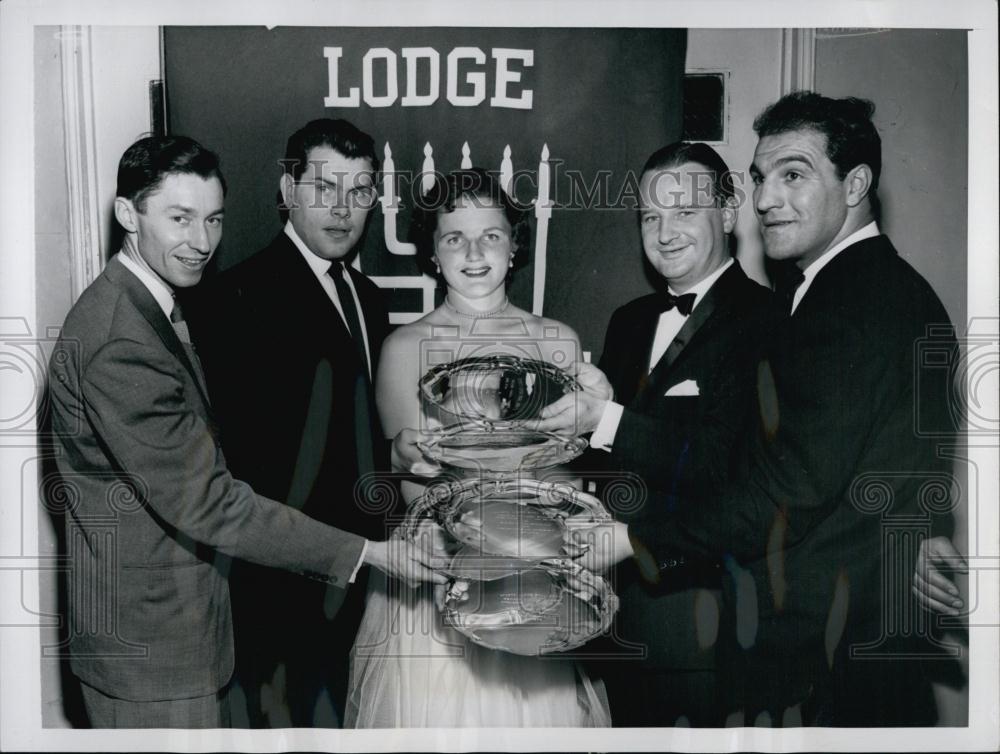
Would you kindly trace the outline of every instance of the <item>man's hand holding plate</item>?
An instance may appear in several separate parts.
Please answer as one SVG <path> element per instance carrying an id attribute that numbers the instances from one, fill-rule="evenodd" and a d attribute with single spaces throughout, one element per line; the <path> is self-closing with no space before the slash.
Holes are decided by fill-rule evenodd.
<path id="1" fill-rule="evenodd" d="M 419 430 L 406 428 L 401 430 L 394 438 L 391 449 L 391 463 L 394 470 L 401 471 L 417 475 L 432 477 L 442 471 L 440 466 L 427 460 L 417 444 L 431 439 L 432 435 Z"/>
<path id="2" fill-rule="evenodd" d="M 567 373 L 574 377 L 582 389 L 563 396 L 558 400 L 542 409 L 539 421 L 532 426 L 540 431 L 572 436 L 577 436 L 593 431 L 597 427 L 608 401 L 613 398 L 613 388 L 604 373 L 595 366 L 581 361 L 575 361 L 566 368 Z"/>

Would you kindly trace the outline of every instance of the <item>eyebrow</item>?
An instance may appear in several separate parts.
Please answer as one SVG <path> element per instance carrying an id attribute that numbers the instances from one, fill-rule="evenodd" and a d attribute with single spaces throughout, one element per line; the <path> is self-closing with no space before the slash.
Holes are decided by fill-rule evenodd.
<path id="1" fill-rule="evenodd" d="M 501 226 L 489 226 L 484 228 L 482 232 L 499 231 L 503 233 L 509 233 Z M 463 229 L 455 229 L 442 233 L 442 236 L 445 236 L 457 233 L 465 234 Z"/>
<path id="2" fill-rule="evenodd" d="M 322 183 L 333 186 L 340 186 L 341 184 L 335 179 L 329 179 L 322 176 L 317 176 L 314 180 L 315 183 Z M 358 185 L 352 186 L 352 189 L 371 189 L 375 188 L 374 182 L 368 184 L 360 183 Z"/>
<path id="3" fill-rule="evenodd" d="M 807 155 L 799 153 L 793 154 L 781 157 L 776 160 L 771 167 L 775 169 L 794 162 L 798 162 L 803 163 L 811 168 L 815 167 L 812 161 Z M 750 171 L 761 175 L 761 171 L 754 161 L 750 167 Z"/>
<path id="4" fill-rule="evenodd" d="M 183 205 L 179 205 L 175 204 L 168 207 L 168 211 L 179 212 L 185 214 L 196 214 L 196 209 Z M 220 208 L 208 213 L 208 217 L 219 215 L 224 213 L 224 209 L 220 207 Z"/>
<path id="5" fill-rule="evenodd" d="M 683 210 L 691 210 L 710 209 L 715 208 L 715 204 L 703 204 L 689 202 L 684 204 L 672 205 L 667 205 L 658 203 L 654 203 L 648 206 L 640 206 L 639 209 L 640 214 L 647 214 L 664 210 L 668 211 Z"/>

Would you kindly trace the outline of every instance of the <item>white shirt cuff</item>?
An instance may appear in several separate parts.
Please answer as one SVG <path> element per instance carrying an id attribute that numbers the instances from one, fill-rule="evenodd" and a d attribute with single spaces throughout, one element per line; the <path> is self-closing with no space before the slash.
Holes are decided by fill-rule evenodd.
<path id="1" fill-rule="evenodd" d="M 597 426 L 590 439 L 591 448 L 602 450 L 610 452 L 624 411 L 624 406 L 611 400 L 607 401 Z"/>
<path id="2" fill-rule="evenodd" d="M 368 540 L 365 540 L 362 547 L 358 561 L 350 576 L 348 583 L 354 584 L 358 573 L 363 565 L 368 544 Z"/>

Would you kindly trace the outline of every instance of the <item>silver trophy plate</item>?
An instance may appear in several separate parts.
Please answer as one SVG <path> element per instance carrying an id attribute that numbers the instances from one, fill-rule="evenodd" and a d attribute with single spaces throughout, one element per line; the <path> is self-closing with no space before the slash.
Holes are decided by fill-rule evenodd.
<path id="1" fill-rule="evenodd" d="M 586 440 L 537 431 L 530 427 L 545 406 L 578 389 L 576 381 L 562 370 L 546 362 L 506 355 L 461 359 L 434 367 L 420 380 L 420 392 L 423 399 L 432 406 L 445 426 L 432 432 L 431 440 L 420 444 L 422 452 L 436 462 L 444 465 L 496 474 L 525 469 L 539 469 L 564 463 L 579 455 L 587 446 Z"/>
<path id="2" fill-rule="evenodd" d="M 567 520 L 584 525 L 612 520 L 600 500 L 567 484 L 523 479 L 470 479 L 433 485 L 411 505 L 403 526 L 410 537 L 419 533 L 421 522 L 435 519 L 461 547 L 443 571 L 453 579 L 443 610 L 445 621 L 478 645 L 524 655 L 536 655 L 573 649 L 608 629 L 619 600 L 603 579 L 577 565 L 571 557 L 585 552 L 585 547 L 566 542 Z"/>
<path id="3" fill-rule="evenodd" d="M 433 367 L 421 379 L 419 389 L 423 398 L 457 421 L 463 420 L 501 422 L 511 425 L 539 418 L 542 409 L 567 394 L 579 389 L 578 383 L 564 371 L 547 362 L 508 355 L 499 354 L 489 356 L 465 358 Z"/>
<path id="4" fill-rule="evenodd" d="M 456 578 L 446 596 L 443 612 L 444 621 L 474 642 L 488 648 L 524 655 L 535 655 L 566 651 L 579 647 L 608 629 L 619 602 L 604 579 L 582 568 L 569 559 L 548 559 L 534 563 L 483 555 L 472 548 L 463 548 L 453 559 L 449 570 Z"/>
<path id="5" fill-rule="evenodd" d="M 411 506 L 405 526 L 412 532 L 423 518 L 433 518 L 458 542 L 473 548 L 484 555 L 533 560 L 580 555 L 583 549 L 566 541 L 567 520 L 572 518 L 575 523 L 582 526 L 610 521 L 611 517 L 599 499 L 564 482 L 550 482 L 521 478 L 509 479 L 468 479 L 432 487 Z"/>
<path id="6" fill-rule="evenodd" d="M 442 612 L 445 622 L 481 646 L 522 655 L 536 655 L 573 649 L 608 629 L 618 604 L 617 597 L 602 578 L 586 570 L 571 559 L 587 550 L 566 536 L 570 525 L 587 526 L 612 520 L 599 500 L 568 485 L 523 478 L 512 473 L 562 464 L 581 454 L 588 444 L 584 439 L 541 432 L 532 428 L 546 406 L 581 388 L 572 377 L 549 363 L 506 355 L 462 359 L 432 368 L 420 381 L 420 392 L 428 414 L 443 424 L 418 446 L 427 457 L 443 465 L 479 471 L 478 477 L 434 484 L 410 506 L 402 529 L 413 538 L 428 519 L 436 520 L 459 548 L 444 571 L 453 578 Z"/>

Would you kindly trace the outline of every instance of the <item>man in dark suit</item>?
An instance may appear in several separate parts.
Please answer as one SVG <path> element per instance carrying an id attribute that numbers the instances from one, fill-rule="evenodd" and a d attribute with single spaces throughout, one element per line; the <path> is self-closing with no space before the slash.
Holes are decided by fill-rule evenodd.
<path id="1" fill-rule="evenodd" d="M 549 407 L 544 428 L 579 432 L 592 432 L 591 446 L 604 452 L 590 461 L 615 472 L 638 475 L 645 487 L 646 504 L 628 512 L 615 512 L 622 521 L 639 521 L 652 514 L 653 504 L 673 510 L 681 496 L 719 488 L 729 477 L 731 450 L 752 416 L 759 349 L 774 316 L 771 292 L 750 280 L 730 253 L 730 236 L 736 223 L 737 207 L 732 175 L 722 158 L 708 145 L 680 142 L 661 148 L 649 157 L 641 172 L 639 218 L 645 256 L 668 290 L 641 297 L 617 309 L 610 320 L 599 366 L 609 384 L 595 368 L 580 364 L 577 375 L 590 388 Z M 616 726 L 670 726 L 682 719 L 699 726 L 721 724 L 715 693 L 714 646 L 718 630 L 720 571 L 715 560 L 689 561 L 661 577 L 658 570 L 642 574 L 631 561 L 619 569 L 616 583 L 622 600 L 615 635 L 642 648 L 643 660 L 616 659 L 603 669 Z"/>
<path id="2" fill-rule="evenodd" d="M 126 151 L 119 164 L 115 216 L 126 233 L 121 250 L 80 297 L 68 315 L 50 364 L 51 423 L 62 452 L 56 459 L 67 504 L 69 647 L 73 672 L 82 682 L 84 704 L 93 727 L 218 727 L 228 724 L 226 689 L 233 670 L 232 621 L 227 577 L 230 556 L 301 574 L 343 592 L 365 561 L 391 573 L 409 568 L 407 578 L 440 579 L 412 560 L 412 549 L 400 543 L 376 542 L 329 526 L 262 495 L 230 474 L 219 445 L 205 380 L 174 292 L 197 284 L 221 237 L 225 186 L 216 155 L 190 139 L 178 136 L 142 138 Z"/>
<path id="3" fill-rule="evenodd" d="M 385 443 L 372 400 L 372 383 L 382 342 L 388 331 L 388 317 L 379 289 L 349 265 L 376 198 L 374 179 L 379 164 L 373 139 L 345 120 L 319 119 L 308 123 L 289 137 L 278 188 L 286 225 L 268 246 L 214 280 L 198 297 L 208 305 L 196 307 L 193 332 L 203 357 L 221 429 L 222 444 L 234 472 L 262 491 L 324 522 L 369 538 L 383 538 L 387 510 L 366 503 L 355 487 L 387 464 Z M 362 614 L 364 588 L 356 588 L 347 595 L 293 579 L 279 571 L 237 562 L 232 575 L 236 640 L 236 677 L 247 700 L 248 723 L 253 727 L 292 725 L 334 727 L 341 721 L 348 677 L 348 654 Z"/>
<path id="4" fill-rule="evenodd" d="M 923 426 L 948 427 L 947 394 L 925 395 L 916 360 L 922 350 L 953 351 L 955 344 L 945 311 L 931 288 L 899 255 L 875 224 L 882 145 L 871 119 L 872 103 L 851 98 L 838 100 L 798 91 L 773 104 L 754 122 L 759 138 L 753 162 L 754 200 L 768 257 L 790 265 L 798 280 L 777 290 L 791 315 L 775 328 L 758 381 L 759 412 L 751 443 L 742 457 L 739 479 L 722 494 L 683 502 L 671 516 L 614 526 L 612 546 L 592 552 L 592 567 L 632 556 L 644 567 L 657 568 L 680 556 L 726 556 L 749 571 L 751 589 L 727 583 L 733 618 L 726 660 L 734 706 L 749 724 L 872 726 L 932 724 L 935 716 L 930 690 L 916 656 L 927 650 L 925 638 L 913 630 L 919 614 L 908 587 L 919 542 L 943 516 L 952 477 Z"/>

